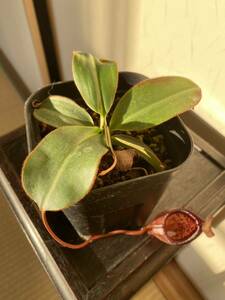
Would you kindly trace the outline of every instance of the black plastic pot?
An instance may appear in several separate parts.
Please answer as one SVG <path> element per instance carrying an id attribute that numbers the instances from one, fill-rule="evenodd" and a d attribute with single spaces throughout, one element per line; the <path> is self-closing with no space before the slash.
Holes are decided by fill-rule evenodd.
<path id="1" fill-rule="evenodd" d="M 91 191 L 85 198 L 75 205 L 64 210 L 64 213 L 78 233 L 82 236 L 106 232 L 110 230 L 122 228 L 134 227 L 143 225 L 149 216 L 152 210 L 165 190 L 171 175 L 180 168 L 182 164 L 186 161 L 192 152 L 193 146 L 191 138 L 180 119 L 176 117 L 159 126 L 159 129 L 164 136 L 169 155 L 173 161 L 174 168 L 158 173 L 118 183 Z M 30 152 L 41 139 L 39 123 L 32 116 L 33 109 L 32 104 L 33 100 L 42 101 L 50 94 L 56 94 L 66 96 L 77 100 L 81 97 L 72 80 L 67 82 L 60 82 L 44 87 L 29 97 L 25 106 L 25 113 L 28 148 Z M 121 72 L 119 76 L 118 95 L 122 94 L 133 85 L 147 77 L 136 73 L 126 72 Z"/>

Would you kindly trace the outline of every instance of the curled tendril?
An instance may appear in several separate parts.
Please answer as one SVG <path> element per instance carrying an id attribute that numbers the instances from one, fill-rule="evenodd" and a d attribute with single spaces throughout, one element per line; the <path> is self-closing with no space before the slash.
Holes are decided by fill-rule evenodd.
<path id="1" fill-rule="evenodd" d="M 32 107 L 35 108 L 39 108 L 41 106 L 41 102 L 37 100 L 34 100 L 32 103 Z"/>
<path id="2" fill-rule="evenodd" d="M 102 170 L 98 175 L 99 176 L 104 176 L 113 170 L 116 166 L 117 162 L 117 158 L 114 152 L 114 150 L 112 153 L 113 161 L 112 165 L 108 168 L 106 170 Z"/>
<path id="3" fill-rule="evenodd" d="M 212 224 L 213 218 L 211 215 L 207 217 L 204 222 L 202 226 L 202 230 L 208 238 L 209 237 L 213 237 L 215 235 L 212 229 Z"/>

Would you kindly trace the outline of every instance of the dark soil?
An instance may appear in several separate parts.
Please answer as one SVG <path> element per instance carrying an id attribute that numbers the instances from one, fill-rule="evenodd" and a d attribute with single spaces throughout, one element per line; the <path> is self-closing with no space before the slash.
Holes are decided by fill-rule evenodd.
<path id="1" fill-rule="evenodd" d="M 124 172 L 119 170 L 115 168 L 109 173 L 104 176 L 98 176 L 95 183 L 94 188 L 97 188 L 109 185 L 115 184 L 115 183 L 132 179 L 139 177 L 148 175 L 152 174 L 156 172 L 153 167 L 140 156 L 136 156 L 134 159 L 134 163 L 132 169 Z M 164 137 L 159 131 L 157 127 L 149 129 L 138 132 L 127 132 L 127 134 L 131 135 L 139 139 L 151 148 L 164 165 L 165 169 L 169 169 L 173 167 L 173 163 L 169 156 L 164 139 Z M 112 164 L 113 160 L 111 154 L 107 153 L 103 158 L 101 162 L 99 170 L 101 171 L 108 168 Z M 125 149 L 122 147 L 115 146 L 115 150 L 120 150 Z"/>

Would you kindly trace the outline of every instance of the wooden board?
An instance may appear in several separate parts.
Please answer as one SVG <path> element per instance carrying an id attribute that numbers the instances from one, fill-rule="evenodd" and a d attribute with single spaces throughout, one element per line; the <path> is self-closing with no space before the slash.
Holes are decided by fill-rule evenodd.
<path id="1" fill-rule="evenodd" d="M 82 250 L 76 251 L 62 248 L 51 239 L 42 225 L 38 212 L 33 204 L 24 193 L 21 187 L 19 175 L 22 163 L 26 155 L 26 142 L 23 128 L 8 135 L 0 140 L 0 180 L 1 186 L 15 214 L 46 270 L 56 286 L 63 299 L 127 299 L 167 262 L 173 257 L 179 248 L 165 245 L 155 239 L 151 239 L 147 236 L 133 237 L 119 236 L 99 241 Z M 151 218 L 159 212 L 168 208 L 185 207 L 190 209 L 204 217 L 215 211 L 224 203 L 225 189 L 225 174 L 224 169 L 220 163 L 212 159 L 205 153 L 195 149 L 192 158 L 183 166 L 181 171 L 174 175 L 165 193 L 155 208 Z M 66 229 L 67 234 L 62 237 L 75 240 L 77 236 L 63 214 L 58 213 L 53 221 L 56 230 L 60 235 L 62 226 Z M 60 226 L 56 225 L 60 222 Z"/>
<path id="2" fill-rule="evenodd" d="M 38 23 L 34 5 L 33 0 L 23 0 L 24 8 L 26 15 L 29 28 L 32 38 L 35 51 L 42 79 L 44 85 L 46 85 L 50 83 L 50 79 L 49 72 L 45 55 L 43 46 L 42 37 L 40 33 L 40 29 Z"/>
<path id="3" fill-rule="evenodd" d="M 156 285 L 161 291 L 167 300 L 175 300 L 173 299 L 180 300 L 188 299 L 195 300 L 203 300 L 202 296 L 200 294 L 183 272 L 179 267 L 175 261 L 173 260 L 167 265 L 162 268 L 154 277 L 154 282 Z"/>

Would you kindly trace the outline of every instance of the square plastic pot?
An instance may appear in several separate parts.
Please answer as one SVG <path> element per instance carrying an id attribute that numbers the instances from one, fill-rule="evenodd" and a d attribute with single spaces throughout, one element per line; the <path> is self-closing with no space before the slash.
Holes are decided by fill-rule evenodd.
<path id="1" fill-rule="evenodd" d="M 83 199 L 78 203 L 71 207 L 63 210 L 65 215 L 81 237 L 85 237 L 94 234 L 103 233 L 111 230 L 125 228 L 133 228 L 144 225 L 150 214 L 162 195 L 172 175 L 181 168 L 183 164 L 191 155 L 193 148 L 192 140 L 179 117 L 175 117 L 159 126 L 159 131 L 163 134 L 169 155 L 172 158 L 174 167 L 171 169 L 150 175 L 145 176 L 104 187 L 93 190 Z M 41 139 L 40 128 L 39 123 L 33 117 L 33 112 L 32 101 L 43 101 L 49 94 L 54 94 L 66 96 L 75 100 L 80 99 L 80 95 L 73 81 L 67 82 L 60 82 L 49 85 L 41 89 L 30 96 L 26 102 L 25 107 L 26 132 L 29 152 L 36 146 Z M 145 76 L 136 73 L 126 72 L 119 73 L 119 82 L 117 94 L 121 95 L 133 85 L 146 78 Z"/>

